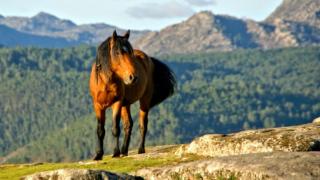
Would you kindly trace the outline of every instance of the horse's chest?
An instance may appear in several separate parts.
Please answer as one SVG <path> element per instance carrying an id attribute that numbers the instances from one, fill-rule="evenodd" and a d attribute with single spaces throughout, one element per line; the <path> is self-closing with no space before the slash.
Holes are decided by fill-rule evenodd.
<path id="1" fill-rule="evenodd" d="M 116 95 L 112 93 L 108 93 L 104 91 L 100 91 L 100 93 L 99 91 L 97 97 L 97 101 L 102 107 L 106 108 L 110 106 L 116 101 L 117 97 Z"/>
<path id="2" fill-rule="evenodd" d="M 136 84 L 129 86 L 125 86 L 125 89 L 124 102 L 127 103 L 131 104 L 135 102 L 141 98 L 144 95 L 147 84 L 146 86 L 146 80 L 143 78 L 139 80 L 138 81 Z"/>

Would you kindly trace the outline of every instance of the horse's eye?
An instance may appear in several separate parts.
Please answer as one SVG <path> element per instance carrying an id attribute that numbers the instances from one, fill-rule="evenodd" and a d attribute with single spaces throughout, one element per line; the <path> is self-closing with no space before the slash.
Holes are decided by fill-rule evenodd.
<path id="1" fill-rule="evenodd" d="M 128 48 L 124 46 L 123 46 L 122 50 L 125 52 L 128 52 Z"/>

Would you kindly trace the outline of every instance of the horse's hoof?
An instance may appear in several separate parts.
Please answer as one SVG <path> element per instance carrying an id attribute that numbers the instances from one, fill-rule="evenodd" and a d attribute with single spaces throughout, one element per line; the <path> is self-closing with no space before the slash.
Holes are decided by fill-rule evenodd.
<path id="1" fill-rule="evenodd" d="M 145 149 L 143 148 L 139 148 L 138 153 L 138 154 L 142 154 L 145 153 Z"/>
<path id="2" fill-rule="evenodd" d="M 102 160 L 103 156 L 103 154 L 97 153 L 93 159 L 94 160 Z"/>
<path id="3" fill-rule="evenodd" d="M 128 156 L 128 153 L 121 153 L 121 157 L 123 157 Z"/>
<path id="4" fill-rule="evenodd" d="M 127 149 L 123 147 L 121 150 L 121 156 L 128 156 L 128 150 Z"/>
<path id="5" fill-rule="evenodd" d="M 116 158 L 120 157 L 120 154 L 113 154 L 112 158 Z"/>
<path id="6" fill-rule="evenodd" d="M 112 155 L 113 158 L 120 157 L 120 151 L 121 150 L 118 149 L 114 150 L 113 157 Z"/>

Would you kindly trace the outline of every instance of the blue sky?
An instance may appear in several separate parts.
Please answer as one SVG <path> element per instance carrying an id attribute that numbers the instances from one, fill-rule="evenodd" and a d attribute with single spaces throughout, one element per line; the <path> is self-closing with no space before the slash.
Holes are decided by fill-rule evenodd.
<path id="1" fill-rule="evenodd" d="M 103 22 L 108 24 L 115 25 L 122 28 L 133 29 L 145 29 L 158 30 L 172 24 L 180 22 L 186 19 L 194 13 L 204 10 L 209 10 L 216 14 L 226 14 L 242 18 L 248 18 L 260 21 L 266 18 L 277 6 L 281 4 L 282 0 L 160 0 L 156 1 L 146 0 L 68 0 L 28 0 L 24 1 L 18 0 L 0 0 L 1 3 L 0 14 L 6 16 L 33 16 L 41 11 L 50 13 L 60 18 L 69 19 L 78 24 Z"/>

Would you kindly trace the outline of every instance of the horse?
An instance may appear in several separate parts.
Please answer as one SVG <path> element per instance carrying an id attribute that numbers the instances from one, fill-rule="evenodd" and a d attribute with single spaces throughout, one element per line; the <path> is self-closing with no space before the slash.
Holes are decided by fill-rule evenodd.
<path id="1" fill-rule="evenodd" d="M 97 121 L 97 144 L 96 153 L 93 160 L 101 160 L 104 153 L 103 146 L 103 142 L 105 134 L 105 112 L 107 108 L 112 107 L 112 134 L 116 142 L 114 148 L 112 157 L 128 156 L 128 151 L 133 123 L 130 111 L 130 105 L 138 101 L 140 105 L 139 114 L 139 125 L 141 138 L 139 145 L 138 154 L 145 153 L 145 140 L 147 131 L 148 119 L 148 114 L 150 109 L 162 102 L 169 97 L 174 94 L 176 84 L 176 80 L 173 72 L 168 66 L 156 58 L 148 56 L 147 54 L 140 50 L 133 49 L 129 41 L 130 29 L 122 36 L 118 36 L 116 31 L 98 46 L 95 61 L 92 65 L 89 83 L 90 93 L 92 97 L 93 105 Z M 120 151 L 119 147 L 120 123 L 120 118 L 123 124 L 124 136 L 123 144 Z"/>

